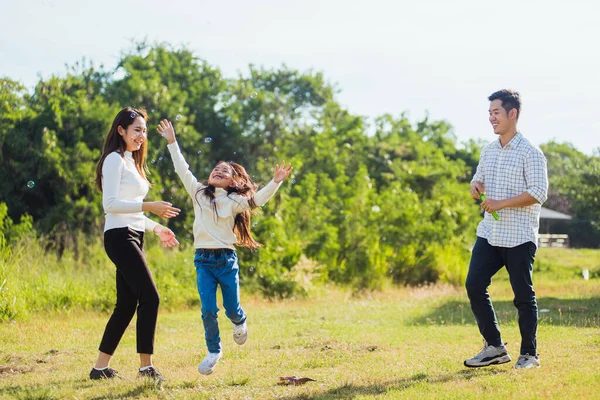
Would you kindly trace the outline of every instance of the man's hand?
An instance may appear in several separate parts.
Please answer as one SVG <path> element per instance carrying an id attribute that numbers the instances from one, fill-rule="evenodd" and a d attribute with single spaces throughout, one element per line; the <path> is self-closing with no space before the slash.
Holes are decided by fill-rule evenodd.
<path id="1" fill-rule="evenodd" d="M 506 207 L 503 200 L 493 200 L 487 199 L 481 203 L 481 206 L 486 212 L 491 213 L 502 209 Z"/>
<path id="2" fill-rule="evenodd" d="M 485 193 L 485 188 L 482 182 L 477 181 L 473 181 L 470 185 L 470 193 L 473 198 L 479 200 L 480 198 L 480 194 Z"/>

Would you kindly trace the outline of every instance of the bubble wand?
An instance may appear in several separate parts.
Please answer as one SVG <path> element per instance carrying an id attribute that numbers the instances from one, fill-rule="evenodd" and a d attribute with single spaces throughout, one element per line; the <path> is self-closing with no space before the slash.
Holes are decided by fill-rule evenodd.
<path id="1" fill-rule="evenodd" d="M 480 198 L 482 202 L 485 201 L 486 201 L 486 195 L 484 193 L 480 193 Z M 491 214 L 495 220 L 498 220 L 499 218 L 498 214 L 494 211 Z"/>

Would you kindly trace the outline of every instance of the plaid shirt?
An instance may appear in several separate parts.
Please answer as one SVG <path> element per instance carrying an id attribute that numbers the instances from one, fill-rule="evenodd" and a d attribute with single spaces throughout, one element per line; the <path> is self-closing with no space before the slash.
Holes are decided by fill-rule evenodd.
<path id="1" fill-rule="evenodd" d="M 526 207 L 507 208 L 497 211 L 500 220 L 494 220 L 491 214 L 486 212 L 477 229 L 477 236 L 487 239 L 490 245 L 501 247 L 514 247 L 530 241 L 537 246 L 538 240 L 539 221 L 541 205 L 547 200 L 548 184 L 546 158 L 540 148 L 532 144 L 518 132 L 506 146 L 502 147 L 499 139 L 487 144 L 482 151 L 477 169 L 472 181 L 478 181 L 483 183 L 486 191 L 487 198 L 493 200 L 501 200 L 520 195 L 527 192 L 539 202 Z"/>

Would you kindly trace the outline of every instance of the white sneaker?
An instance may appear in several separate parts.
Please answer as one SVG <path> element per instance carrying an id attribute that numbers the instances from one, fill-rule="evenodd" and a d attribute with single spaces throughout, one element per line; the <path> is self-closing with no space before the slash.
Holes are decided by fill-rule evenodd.
<path id="1" fill-rule="evenodd" d="M 198 367 L 199 372 L 204 375 L 208 375 L 212 374 L 214 367 L 220 359 L 222 355 L 222 352 L 216 353 L 212 353 L 210 351 Z"/>
<path id="2" fill-rule="evenodd" d="M 497 346 L 488 345 L 487 342 L 484 342 L 484 346 L 478 354 L 472 358 L 468 359 L 463 362 L 466 367 L 482 367 L 497 364 L 501 364 L 506 363 L 511 361 L 510 357 L 505 346 L 503 345 L 495 347 Z"/>
<path id="3" fill-rule="evenodd" d="M 541 366 L 540 361 L 538 356 L 531 356 L 528 354 L 524 355 L 520 355 L 519 358 L 514 367 L 515 369 L 519 369 L 538 368 Z"/>
<path id="4" fill-rule="evenodd" d="M 246 324 L 246 322 L 245 322 L 240 325 L 233 324 L 233 338 L 235 342 L 239 345 L 243 345 L 246 341 L 248 336 L 248 332 Z"/>

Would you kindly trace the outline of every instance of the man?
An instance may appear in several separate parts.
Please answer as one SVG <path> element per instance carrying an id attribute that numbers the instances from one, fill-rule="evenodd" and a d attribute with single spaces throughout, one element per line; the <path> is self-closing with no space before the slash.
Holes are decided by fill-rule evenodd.
<path id="1" fill-rule="evenodd" d="M 548 184 L 546 160 L 541 150 L 529 142 L 516 128 L 521 108 L 520 93 L 510 90 L 500 90 L 490 96 L 489 120 L 498 139 L 487 145 L 482 151 L 476 173 L 470 185 L 471 196 L 477 199 L 485 192 L 487 199 L 480 204 L 486 212 L 477 229 L 477 239 L 473 249 L 466 284 L 466 288 L 472 309 L 485 342 L 483 349 L 475 356 L 464 361 L 466 367 L 479 367 L 510 362 L 511 358 L 502 340 L 496 316 L 487 289 L 491 283 L 491 279 L 502 267 L 506 266 L 514 295 L 514 304 L 517 309 L 521 340 L 520 356 L 514 368 L 529 368 L 541 366 L 537 351 L 536 335 L 538 319 L 536 298 L 532 282 L 532 269 L 537 248 L 539 221 L 541 205 L 547 198 Z M 496 212 L 499 218 L 494 220 L 491 212 Z"/>

